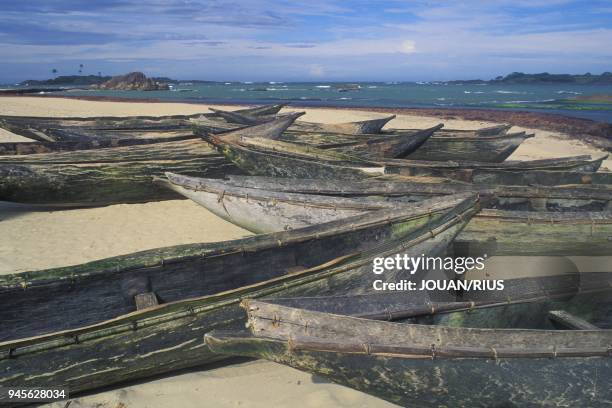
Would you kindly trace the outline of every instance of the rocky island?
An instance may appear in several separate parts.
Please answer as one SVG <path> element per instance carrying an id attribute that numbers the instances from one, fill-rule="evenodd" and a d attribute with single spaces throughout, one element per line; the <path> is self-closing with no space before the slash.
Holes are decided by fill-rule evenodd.
<path id="1" fill-rule="evenodd" d="M 147 78 L 142 72 L 132 72 L 127 74 L 113 77 L 109 80 L 99 84 L 95 84 L 91 86 L 92 89 L 111 90 L 130 90 L 145 91 L 168 90 L 170 86 L 166 83 L 158 82 L 151 78 Z"/>

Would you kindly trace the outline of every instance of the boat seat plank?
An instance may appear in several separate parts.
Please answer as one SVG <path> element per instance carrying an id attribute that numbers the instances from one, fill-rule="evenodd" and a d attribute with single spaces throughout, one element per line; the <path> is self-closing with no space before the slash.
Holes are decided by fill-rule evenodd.
<path id="1" fill-rule="evenodd" d="M 600 330 L 600 328 L 594 325 L 583 319 L 563 310 L 554 310 L 548 312 L 548 318 L 557 323 L 563 327 L 567 329 L 576 330 Z"/>

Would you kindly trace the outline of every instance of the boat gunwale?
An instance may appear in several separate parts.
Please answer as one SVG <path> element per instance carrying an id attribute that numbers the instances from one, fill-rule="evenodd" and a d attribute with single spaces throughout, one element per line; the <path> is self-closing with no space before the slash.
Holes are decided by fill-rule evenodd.
<path id="1" fill-rule="evenodd" d="M 425 359 L 429 360 L 448 359 L 482 359 L 493 360 L 526 358 L 524 359 L 543 358 L 547 359 L 568 358 L 612 358 L 612 346 L 595 348 L 556 348 L 558 347 L 535 349 L 491 348 L 469 347 L 431 347 L 415 345 L 400 345 L 396 346 L 370 342 L 356 343 L 348 341 L 342 343 L 329 341 L 299 335 L 286 340 L 258 336 L 229 338 L 231 340 L 275 343 L 286 347 L 288 353 L 299 351 L 324 352 L 354 355 L 363 355 L 375 357 L 391 357 L 407 359 Z M 215 338 L 215 331 L 206 334 L 205 338 Z M 589 332 L 599 332 L 602 330 L 593 330 Z"/>

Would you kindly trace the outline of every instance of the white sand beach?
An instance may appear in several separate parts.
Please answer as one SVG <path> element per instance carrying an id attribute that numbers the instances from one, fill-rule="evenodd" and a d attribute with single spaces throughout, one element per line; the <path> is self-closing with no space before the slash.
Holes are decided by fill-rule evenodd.
<path id="1" fill-rule="evenodd" d="M 188 200 L 173 200 L 142 204 L 118 205 L 98 208 L 57 211 L 17 212 L 0 210 L 0 274 L 4 274 L 70 265 L 151 248 L 189 243 L 218 241 L 248 236 L 249 232 L 234 226 Z M 219 368 L 197 370 L 82 397 L 72 402 L 70 407 L 131 408 L 164 406 L 189 407 L 330 407 L 389 407 L 393 405 L 362 393 L 329 383 L 315 383 L 309 375 L 290 368 L 263 361 L 257 361 Z M 60 98 L 16 97 L 0 97 L 0 115 L 49 116 L 116 116 L 189 114 L 208 111 L 208 105 L 173 103 L 153 103 L 90 101 Z M 525 129 L 537 135 L 528 140 L 511 156 L 510 160 L 545 158 L 589 154 L 598 157 L 606 153 L 562 134 L 541 130 Z M 332 123 L 360 120 L 383 116 L 379 113 L 339 109 L 307 108 L 303 120 Z M 399 114 L 389 127 L 424 128 L 441 122 L 435 118 Z M 444 120 L 446 128 L 476 129 L 493 123 L 458 120 Z M 0 129 L 0 142 L 28 140 Z M 602 166 L 612 170 L 612 160 L 606 160 Z M 49 406 L 63 407 L 65 403 L 56 403 Z"/>

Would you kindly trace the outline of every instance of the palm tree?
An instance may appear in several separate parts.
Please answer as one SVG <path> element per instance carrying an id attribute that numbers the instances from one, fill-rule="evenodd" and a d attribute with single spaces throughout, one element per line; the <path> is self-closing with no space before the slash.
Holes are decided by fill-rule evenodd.
<path id="1" fill-rule="evenodd" d="M 84 66 L 83 64 L 79 64 L 79 71 L 77 72 L 82 73 L 82 70 Z"/>
<path id="2" fill-rule="evenodd" d="M 58 70 L 55 68 L 53 68 L 52 71 L 53 74 L 57 74 Z"/>

